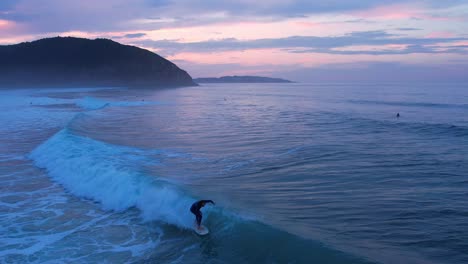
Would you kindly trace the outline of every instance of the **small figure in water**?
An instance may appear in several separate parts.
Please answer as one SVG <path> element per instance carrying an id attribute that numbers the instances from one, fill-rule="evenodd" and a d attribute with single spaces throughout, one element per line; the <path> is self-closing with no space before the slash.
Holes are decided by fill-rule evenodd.
<path id="1" fill-rule="evenodd" d="M 200 230 L 201 228 L 202 214 L 200 210 L 202 208 L 208 203 L 212 203 L 214 205 L 215 203 L 211 200 L 201 200 L 192 204 L 190 210 L 196 217 L 197 228 Z"/>
<path id="2" fill-rule="evenodd" d="M 400 114 L 398 112 L 396 116 L 398 119 L 400 116 Z"/>

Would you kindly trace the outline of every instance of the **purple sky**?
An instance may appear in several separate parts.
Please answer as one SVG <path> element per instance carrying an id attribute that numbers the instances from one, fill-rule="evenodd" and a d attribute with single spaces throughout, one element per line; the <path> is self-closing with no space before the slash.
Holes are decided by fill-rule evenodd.
<path id="1" fill-rule="evenodd" d="M 303 82 L 328 81 L 468 81 L 468 0 L 443 1 L 439 0 L 390 1 L 380 0 L 281 0 L 263 1 L 241 0 L 235 1 L 213 0 L 183 0 L 179 1 L 163 0 L 40 0 L 0 0 L 0 44 L 10 44 L 53 36 L 74 36 L 92 38 L 103 37 L 149 49 L 171 60 L 195 77 L 231 75 L 257 75 L 281 77 Z"/>

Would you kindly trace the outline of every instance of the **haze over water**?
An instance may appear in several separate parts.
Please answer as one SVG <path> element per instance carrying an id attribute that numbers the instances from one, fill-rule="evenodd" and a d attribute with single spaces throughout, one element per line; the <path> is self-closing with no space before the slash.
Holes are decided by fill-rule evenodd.
<path id="1" fill-rule="evenodd" d="M 447 83 L 377 84 L 227 84 L 163 90 L 94 89 L 0 90 L 0 215 L 0 260 L 7 262 L 95 262 L 105 259 L 114 263 L 153 261 L 183 263 L 287 263 L 468 263 L 468 210 L 466 203 L 468 196 L 468 85 Z M 211 231 L 209 236 L 199 237 L 191 229 L 194 217 L 189 212 L 190 205 L 198 199 L 213 199 L 217 206 L 204 208 L 204 222 Z"/>

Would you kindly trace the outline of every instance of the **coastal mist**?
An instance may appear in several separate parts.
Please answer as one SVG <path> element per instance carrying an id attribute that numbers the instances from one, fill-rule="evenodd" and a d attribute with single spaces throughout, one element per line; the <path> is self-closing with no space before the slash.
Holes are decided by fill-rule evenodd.
<path id="1" fill-rule="evenodd" d="M 0 263 L 71 263 L 108 261 L 115 263 L 468 263 L 468 87 L 463 84 L 436 83 L 314 84 L 206 84 L 196 87 L 168 89 L 72 88 L 0 90 L 0 246 Z M 217 205 L 203 207 L 203 223 L 211 230 L 208 236 L 199 236 L 193 231 L 194 217 L 189 210 L 192 203 L 201 199 L 213 199 Z"/>

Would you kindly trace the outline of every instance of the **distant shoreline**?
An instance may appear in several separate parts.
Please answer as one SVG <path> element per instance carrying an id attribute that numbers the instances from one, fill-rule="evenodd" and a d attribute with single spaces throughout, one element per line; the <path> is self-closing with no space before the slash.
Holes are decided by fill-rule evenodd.
<path id="1" fill-rule="evenodd" d="M 222 76 L 224 77 L 215 78 L 217 77 L 198 78 L 192 79 L 197 83 L 293 83 L 295 82 L 289 80 L 278 78 L 265 77 L 257 76 Z"/>

